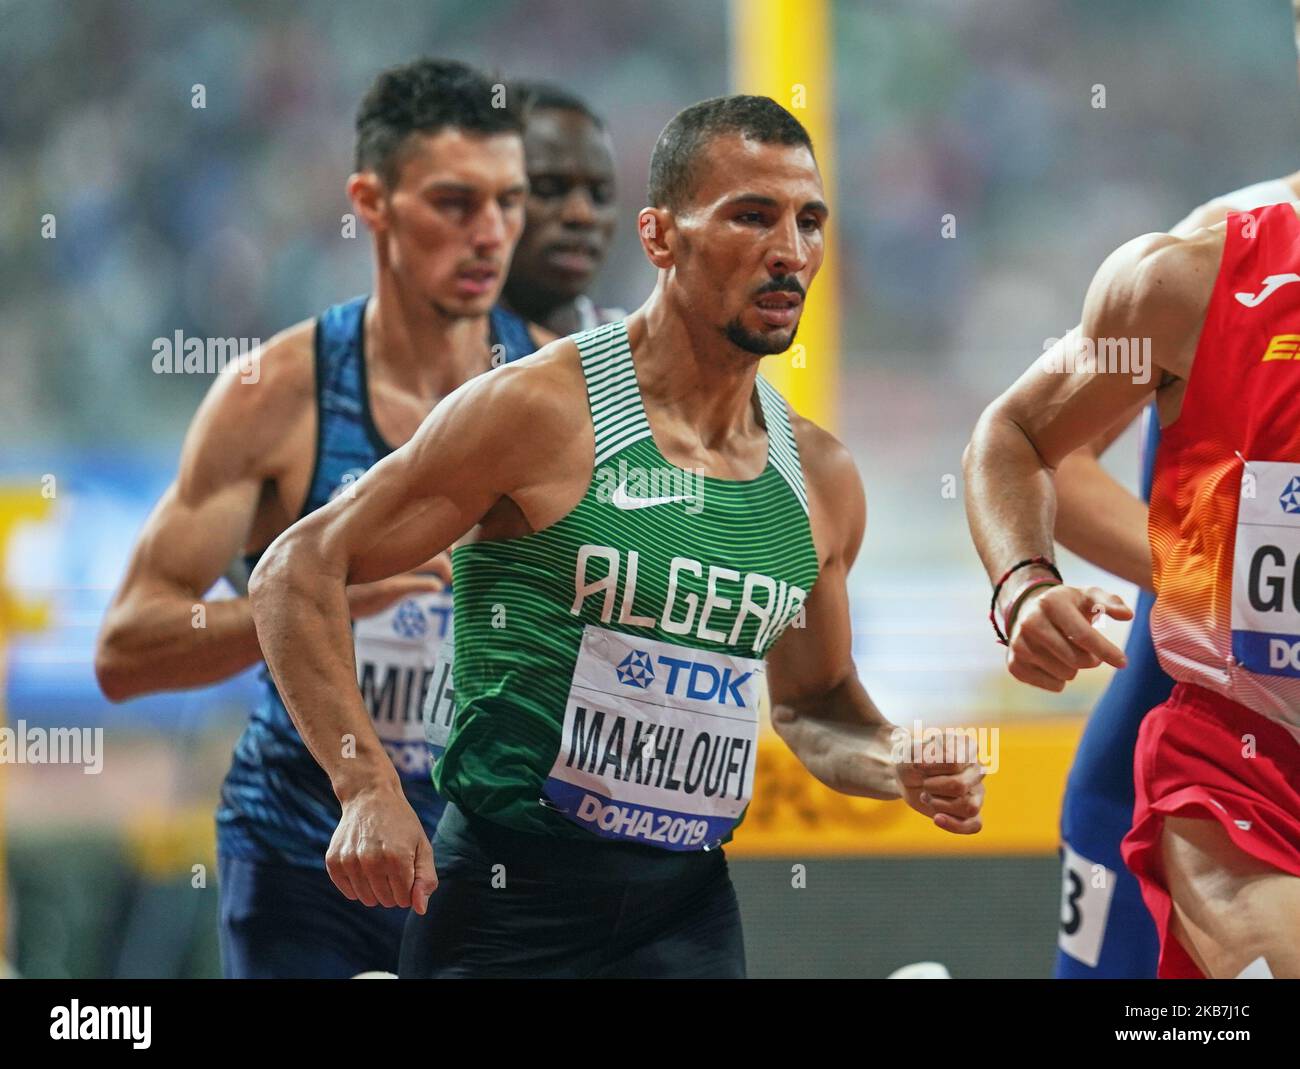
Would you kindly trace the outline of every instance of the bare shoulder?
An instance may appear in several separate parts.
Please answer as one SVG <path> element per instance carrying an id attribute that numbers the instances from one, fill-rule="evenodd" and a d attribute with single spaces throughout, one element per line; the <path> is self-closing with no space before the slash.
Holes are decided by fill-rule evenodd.
<path id="1" fill-rule="evenodd" d="M 217 376 L 200 411 L 201 419 L 205 409 L 217 408 L 229 430 L 260 435 L 267 429 L 264 420 L 283 421 L 315 398 L 314 342 L 315 320 L 306 320 L 280 332 L 251 352 L 246 360 L 233 361 Z"/>
<path id="2" fill-rule="evenodd" d="M 810 488 L 820 493 L 836 494 L 856 486 L 860 492 L 861 482 L 852 454 L 838 438 L 814 422 L 791 411 L 791 423 L 805 476 Z"/>
<path id="3" fill-rule="evenodd" d="M 1209 301 L 1220 262 L 1226 234 L 1226 224 L 1221 224 L 1189 234 L 1152 233 L 1133 239 L 1115 251 L 1100 267 L 1087 300 L 1094 314 L 1102 316 L 1113 326 L 1133 325 L 1134 331 L 1118 330 L 1114 333 L 1153 333 L 1162 329 L 1189 329 L 1199 325 Z"/>
<path id="4" fill-rule="evenodd" d="M 231 475 L 250 472 L 271 473 L 280 462 L 280 446 L 301 430 L 303 421 L 314 415 L 314 320 L 308 320 L 282 331 L 254 350 L 246 360 L 232 361 L 215 379 L 197 412 L 187 434 L 182 457 L 182 477 L 216 473 Z"/>
<path id="5" fill-rule="evenodd" d="M 492 426 L 510 435 L 536 443 L 539 435 L 546 439 L 572 436 L 590 425 L 585 382 L 577 346 L 568 338 L 560 338 L 546 345 L 537 352 L 470 380 L 449 396 L 456 413 L 475 420 L 489 419 Z"/>
<path id="6" fill-rule="evenodd" d="M 1158 290 L 1186 280 L 1216 273 L 1226 235 L 1226 222 L 1221 222 L 1188 234 L 1154 233 L 1143 235 L 1123 244 L 1106 262 L 1116 279 L 1138 287 Z"/>
<path id="7" fill-rule="evenodd" d="M 835 436 L 815 423 L 791 411 L 791 422 L 808 491 L 810 516 L 820 556 L 840 554 L 850 563 L 856 555 L 865 529 L 866 515 L 866 500 L 860 473 L 849 449 Z"/>
<path id="8" fill-rule="evenodd" d="M 414 438 L 399 454 L 408 453 L 414 478 L 431 486 L 436 479 L 467 480 L 479 489 L 488 488 L 496 501 L 476 517 L 478 539 L 514 538 L 549 525 L 572 510 L 588 486 L 594 439 L 579 351 L 570 339 L 559 339 L 527 357 L 478 376 L 461 385 L 435 408 Z"/>

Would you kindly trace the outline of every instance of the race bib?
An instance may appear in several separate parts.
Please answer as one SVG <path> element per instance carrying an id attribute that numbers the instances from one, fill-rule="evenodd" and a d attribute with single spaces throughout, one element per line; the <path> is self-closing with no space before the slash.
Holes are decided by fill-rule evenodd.
<path id="1" fill-rule="evenodd" d="M 1243 471 L 1234 556 L 1231 619 L 1233 656 L 1240 667 L 1255 674 L 1300 677 L 1300 463 L 1248 461 Z"/>
<path id="2" fill-rule="evenodd" d="M 566 706 L 561 745 L 544 786 L 545 798 L 568 818 L 600 836 L 644 843 L 670 850 L 696 850 L 717 845 L 738 821 L 752 794 L 759 714 L 765 667 L 763 661 L 692 649 L 638 636 L 626 635 L 587 625 L 584 632 Z"/>
<path id="3" fill-rule="evenodd" d="M 456 709 L 453 679 L 454 644 L 454 618 L 439 649 L 430 686 L 426 692 L 422 712 L 424 738 L 433 764 L 441 758 L 446 749 L 450 735 Z"/>
<path id="4" fill-rule="evenodd" d="M 450 629 L 452 598 L 448 590 L 407 598 L 377 614 L 353 622 L 354 642 L 359 688 L 380 739 L 402 777 L 427 779 L 431 766 L 420 715 L 434 677 L 438 653 Z"/>
<path id="5" fill-rule="evenodd" d="M 1058 947 L 1075 959 L 1092 968 L 1097 966 L 1105 939 L 1109 910 L 1117 877 L 1115 872 L 1078 854 L 1067 844 L 1062 845 L 1062 887 L 1061 912 Z"/>

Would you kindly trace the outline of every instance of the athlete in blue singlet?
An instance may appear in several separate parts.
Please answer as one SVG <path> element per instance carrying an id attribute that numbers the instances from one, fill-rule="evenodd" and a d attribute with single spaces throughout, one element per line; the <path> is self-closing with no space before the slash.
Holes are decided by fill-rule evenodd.
<path id="1" fill-rule="evenodd" d="M 425 59 L 382 73 L 361 105 L 357 121 L 357 167 L 347 186 L 353 209 L 371 232 L 376 265 L 374 294 L 335 307 L 274 337 L 246 365 L 233 365 L 218 377 L 187 434 L 177 479 L 148 520 L 103 625 L 95 664 L 102 688 L 114 700 L 152 691 L 202 685 L 228 677 L 262 659 L 247 597 L 205 601 L 207 591 L 237 555 L 249 566 L 296 519 L 343 493 L 386 453 L 407 441 L 437 402 L 476 374 L 527 353 L 548 336 L 493 309 L 522 227 L 526 190 L 521 113 L 494 106 L 493 82 L 463 64 Z M 227 975 L 242 977 L 344 977 L 371 970 L 395 971 L 405 909 L 369 909 L 340 895 L 325 872 L 324 859 L 340 810 L 327 781 L 295 731 L 264 668 L 263 696 L 238 744 L 217 812 L 222 959 Z M 431 835 L 442 806 L 431 785 L 419 716 L 422 696 L 450 611 L 444 562 L 432 561 L 412 574 L 347 588 L 358 680 L 411 803 Z"/>
<path id="2" fill-rule="evenodd" d="M 324 859 L 340 810 L 329 782 L 299 737 L 264 664 L 259 674 L 263 694 L 236 746 L 217 812 L 224 956 L 228 973 L 240 975 L 286 975 L 307 957 L 321 965 L 337 962 L 337 974 L 347 976 L 369 969 L 391 970 L 407 910 L 398 908 L 363 911 L 340 895 L 321 892 Z M 434 789 L 420 714 L 439 650 L 450 629 L 451 591 L 414 592 L 375 614 L 353 619 L 357 678 L 379 734 L 398 771 L 406 795 L 432 838 L 444 804 Z M 364 296 L 322 312 L 315 327 L 315 369 L 318 445 L 303 516 L 342 493 L 393 448 L 378 429 L 371 410 L 364 351 Z M 489 339 L 496 364 L 529 355 L 536 347 L 527 325 L 492 310 Z M 318 917 L 314 927 L 324 936 L 316 953 L 291 942 L 289 961 L 273 960 L 287 946 L 283 933 L 300 930 L 292 915 L 310 902 Z M 262 555 L 260 551 L 244 558 L 249 573 Z"/>
<path id="3" fill-rule="evenodd" d="M 1055 975 L 1059 978 L 1156 978 L 1159 938 L 1136 881 L 1120 860 L 1120 842 L 1131 827 L 1135 799 L 1133 761 L 1139 727 L 1146 713 L 1167 698 L 1173 684 L 1158 664 L 1149 629 L 1149 618 L 1154 599 L 1144 513 L 1161 432 L 1153 405 L 1142 416 L 1141 504 L 1100 469 L 1096 457 L 1125 428 L 1126 419 L 1095 445 L 1068 458 L 1055 475 L 1058 493 L 1057 539 L 1083 557 L 1141 586 L 1126 648 L 1127 667 L 1117 672 L 1085 727 L 1066 786 L 1061 818 L 1062 898 Z M 1178 235 L 1222 222 L 1228 212 L 1296 200 L 1300 189 L 1299 171 L 1283 179 L 1259 183 L 1208 202 L 1172 229 Z"/>

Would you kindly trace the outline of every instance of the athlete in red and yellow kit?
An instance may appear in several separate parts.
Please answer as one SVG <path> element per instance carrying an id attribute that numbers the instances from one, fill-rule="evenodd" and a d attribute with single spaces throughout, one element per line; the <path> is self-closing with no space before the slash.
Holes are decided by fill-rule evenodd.
<path id="1" fill-rule="evenodd" d="M 967 503 L 973 538 L 996 588 L 994 619 L 1008 639 L 1007 667 L 1020 680 L 1057 692 L 1083 668 L 1124 664 L 1124 655 L 1093 626 L 1101 615 L 1130 616 L 1121 600 L 1103 591 L 1065 586 L 1050 565 L 1055 498 L 1052 473 L 1066 455 L 1145 404 L 1154 393 L 1163 430 L 1151 497 L 1149 529 L 1157 598 L 1150 625 L 1161 666 L 1178 682 L 1170 698 L 1145 717 L 1135 756 L 1136 808 L 1122 851 L 1161 933 L 1160 977 L 1300 976 L 1300 220 L 1291 204 L 1229 214 L 1225 223 L 1185 236 L 1149 235 L 1124 245 L 1102 265 L 1087 295 L 1081 328 L 1062 353 L 1047 353 L 983 414 L 966 453 Z"/>

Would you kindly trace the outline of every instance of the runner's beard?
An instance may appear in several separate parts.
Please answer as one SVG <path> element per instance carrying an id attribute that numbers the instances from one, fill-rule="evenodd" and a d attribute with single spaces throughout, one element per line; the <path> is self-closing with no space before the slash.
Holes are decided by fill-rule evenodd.
<path id="1" fill-rule="evenodd" d="M 788 337 L 778 334 L 763 334 L 747 330 L 742 325 L 740 320 L 737 316 L 725 326 L 724 332 L 729 341 L 734 345 L 746 352 L 760 356 L 781 353 L 787 350 L 794 342 L 798 328 L 798 323 L 791 329 Z"/>

